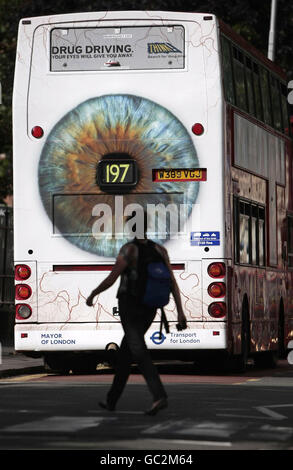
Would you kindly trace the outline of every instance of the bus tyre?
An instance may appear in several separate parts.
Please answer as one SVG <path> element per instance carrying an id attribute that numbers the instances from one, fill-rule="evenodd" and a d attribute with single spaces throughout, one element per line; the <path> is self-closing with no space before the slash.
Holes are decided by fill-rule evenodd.
<path id="1" fill-rule="evenodd" d="M 61 375 L 66 375 L 68 374 L 70 370 L 70 366 L 69 359 L 65 354 L 65 356 L 61 354 L 46 354 L 44 357 L 45 368 L 49 369 L 49 371 L 56 373 L 63 374 Z"/>
<path id="2" fill-rule="evenodd" d="M 276 367 L 277 363 L 277 353 L 274 351 L 264 351 L 266 352 L 261 352 L 255 355 L 254 360 L 255 364 L 257 367 L 266 368 L 272 368 Z"/>
<path id="3" fill-rule="evenodd" d="M 73 374 L 77 375 L 92 374 L 96 372 L 97 364 L 97 358 L 93 355 L 89 355 L 83 354 L 85 355 L 78 355 L 72 359 L 71 364 L 71 369 Z"/>
<path id="4" fill-rule="evenodd" d="M 197 373 L 203 374 L 207 374 L 218 373 L 223 372 L 225 364 L 226 354 L 221 352 L 217 350 L 216 352 L 210 350 L 208 354 L 202 354 L 198 353 L 193 363 L 194 369 Z"/>
<path id="5" fill-rule="evenodd" d="M 208 358 L 206 358 L 201 361 L 202 362 L 194 362 L 194 368 L 201 374 L 210 374 L 219 372 L 220 368 L 220 364 L 216 360 Z"/>

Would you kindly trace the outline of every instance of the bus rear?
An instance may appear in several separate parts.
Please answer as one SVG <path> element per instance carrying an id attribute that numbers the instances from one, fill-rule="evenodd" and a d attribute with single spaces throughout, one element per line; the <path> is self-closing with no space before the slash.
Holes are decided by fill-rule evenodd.
<path id="1" fill-rule="evenodd" d="M 218 26 L 215 16 L 202 14 L 159 12 L 109 12 L 73 14 L 25 19 L 20 22 L 13 99 L 14 121 L 14 201 L 16 310 L 15 347 L 18 351 L 44 354 L 47 359 L 76 358 L 85 352 L 98 361 L 110 345 L 119 347 L 123 335 L 116 296 L 119 281 L 110 289 L 100 294 L 92 308 L 86 306 L 86 297 L 110 272 L 120 247 L 134 235 L 138 236 L 138 219 L 145 210 L 149 219 L 148 236 L 167 248 L 181 294 L 189 329 L 177 332 L 177 315 L 173 298 L 166 308 L 171 333 L 159 337 L 159 314 L 146 336 L 146 342 L 155 355 L 194 357 L 197 352 L 227 350 L 227 320 L 228 310 L 226 287 L 228 262 L 225 252 L 223 130 L 223 105 L 218 48 Z"/>

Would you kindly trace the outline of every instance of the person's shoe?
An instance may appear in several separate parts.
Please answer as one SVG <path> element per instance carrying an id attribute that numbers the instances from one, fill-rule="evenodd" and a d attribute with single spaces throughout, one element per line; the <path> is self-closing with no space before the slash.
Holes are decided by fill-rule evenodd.
<path id="1" fill-rule="evenodd" d="M 99 405 L 100 407 L 109 411 L 115 411 L 115 405 L 112 405 L 106 402 L 99 402 Z"/>
<path id="2" fill-rule="evenodd" d="M 163 398 L 153 403 L 152 407 L 149 410 L 145 411 L 145 414 L 151 416 L 153 416 L 157 414 L 158 412 L 159 411 L 165 408 L 167 408 L 168 404 L 167 398 Z"/>

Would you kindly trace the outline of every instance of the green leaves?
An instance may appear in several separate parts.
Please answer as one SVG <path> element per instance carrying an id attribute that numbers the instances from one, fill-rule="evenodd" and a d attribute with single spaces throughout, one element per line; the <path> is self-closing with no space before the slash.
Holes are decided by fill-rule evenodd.
<path id="1" fill-rule="evenodd" d="M 0 154 L 6 153 L 8 157 L 4 160 L 0 160 L 0 199 L 12 192 L 12 114 L 11 107 L 18 24 L 22 18 L 75 12 L 119 10 L 188 11 L 209 13 L 214 13 L 267 56 L 267 49 L 270 19 L 270 1 L 266 2 L 262 0 L 187 0 L 182 4 L 182 0 L 110 0 L 91 1 L 85 0 L 60 0 L 56 2 L 49 2 L 45 0 L 0 0 L 0 78 L 2 86 L 2 99 L 3 103 L 0 107 Z M 288 80 L 293 78 L 293 59 L 292 50 L 293 24 L 292 19 L 293 3 L 286 0 L 279 0 L 277 10 L 276 41 L 276 62 L 282 66 L 288 73 Z"/>

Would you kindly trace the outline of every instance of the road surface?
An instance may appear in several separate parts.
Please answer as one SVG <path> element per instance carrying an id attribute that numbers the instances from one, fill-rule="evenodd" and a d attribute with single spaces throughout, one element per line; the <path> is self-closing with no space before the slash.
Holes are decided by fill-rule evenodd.
<path id="1" fill-rule="evenodd" d="M 92 375 L 71 375 L 63 376 L 47 373 L 0 379 L 0 449 L 5 450 L 113 450 L 154 450 L 159 451 L 174 450 L 293 450 L 293 366 L 284 361 L 279 361 L 277 369 L 260 369 L 252 368 L 242 375 L 223 373 L 211 375 L 196 373 L 191 364 L 174 363 L 157 365 L 169 396 L 169 407 L 154 417 L 146 416 L 143 411 L 151 405 L 151 398 L 143 379 L 135 367 L 115 413 L 98 408 L 98 401 L 104 399 L 112 379 L 112 369 L 101 369 Z"/>

